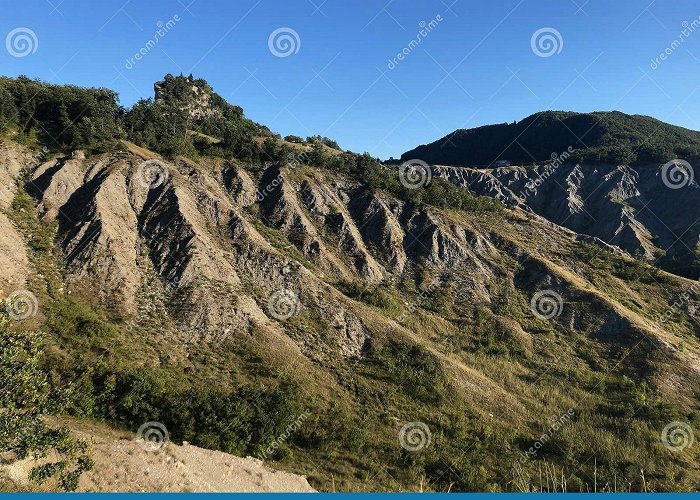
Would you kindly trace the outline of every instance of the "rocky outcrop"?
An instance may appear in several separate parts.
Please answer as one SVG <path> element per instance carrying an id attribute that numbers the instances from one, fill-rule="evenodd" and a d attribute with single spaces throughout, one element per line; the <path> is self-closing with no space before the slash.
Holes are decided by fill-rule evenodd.
<path id="1" fill-rule="evenodd" d="M 211 105 L 212 91 L 206 87 L 206 83 L 189 77 L 174 77 L 170 75 L 166 75 L 165 80 L 154 83 L 154 89 L 155 99 L 176 104 L 183 110 L 187 112 L 189 118 L 193 120 L 205 117 L 221 116 L 221 110 L 215 108 Z"/>
<path id="2" fill-rule="evenodd" d="M 650 165 L 632 168 L 627 166 L 563 164 L 559 166 L 548 165 L 535 167 L 507 167 L 492 169 L 477 169 L 436 166 L 435 173 L 477 194 L 496 198 L 511 206 L 517 206 L 540 215 L 552 222 L 581 234 L 597 238 L 606 244 L 616 246 L 631 254 L 640 254 L 652 261 L 664 254 L 683 260 L 694 257 L 700 237 L 700 186 L 693 180 L 673 184 L 668 172 L 659 165 Z"/>
<path id="3" fill-rule="evenodd" d="M 99 280 L 103 285 L 91 288 L 97 291 L 103 304 L 126 315 L 135 308 L 135 298 L 141 277 L 137 267 L 137 218 L 129 201 L 125 171 L 127 164 L 120 158 L 115 158 L 110 161 L 94 163 L 85 175 L 85 182 L 73 191 L 63 204 L 59 203 L 69 191 L 60 192 L 50 191 L 43 199 L 54 208 L 46 212 L 45 217 L 55 216 L 59 211 L 59 232 L 69 274 L 69 281 L 76 283 Z M 69 171 L 79 167 L 71 162 L 67 162 Z M 55 186 L 57 181 L 49 184 Z"/>
<path id="4" fill-rule="evenodd" d="M 381 281 L 385 275 L 385 271 L 369 251 L 342 198 L 348 199 L 345 190 L 334 192 L 324 184 L 313 184 L 308 180 L 304 180 L 300 185 L 300 195 L 302 200 L 313 218 L 326 227 L 337 237 L 337 248 L 341 255 L 345 255 L 349 260 L 356 273 L 364 277 L 368 281 L 374 283 Z"/>
<path id="5" fill-rule="evenodd" d="M 351 279 L 352 273 L 334 254 L 329 251 L 318 230 L 304 212 L 296 195 L 297 189 L 279 166 L 273 166 L 267 169 L 261 180 L 261 186 L 258 190 L 261 199 L 260 204 L 260 215 L 266 224 L 282 231 L 288 239 L 304 256 L 327 272 L 342 279 Z"/>
<path id="6" fill-rule="evenodd" d="M 253 205 L 257 200 L 257 193 L 255 183 L 243 169 L 235 166 L 227 162 L 222 171 L 222 176 L 224 185 L 232 198 L 236 204 L 243 207 L 247 207 Z"/>
<path id="7" fill-rule="evenodd" d="M 73 193 L 83 185 L 86 168 L 84 158 L 79 156 L 72 156 L 51 160 L 41 165 L 32 175 L 32 181 L 29 186 L 30 193 L 41 198 L 40 211 L 46 220 L 56 219 L 60 208 L 65 204 Z"/>
<path id="8" fill-rule="evenodd" d="M 367 241 L 371 242 L 370 245 L 382 250 L 377 252 L 378 258 L 386 268 L 394 272 L 401 272 L 404 268 L 408 259 L 404 247 L 404 232 L 394 212 L 398 206 L 390 207 L 387 202 L 376 196 L 371 196 L 357 192 L 350 200 L 348 209 L 358 225 L 358 230 Z"/>

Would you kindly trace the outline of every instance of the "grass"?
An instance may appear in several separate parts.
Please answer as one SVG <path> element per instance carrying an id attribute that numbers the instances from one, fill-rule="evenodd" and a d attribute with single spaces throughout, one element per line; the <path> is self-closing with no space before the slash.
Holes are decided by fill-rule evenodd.
<path id="1" fill-rule="evenodd" d="M 251 218 L 250 221 L 256 230 L 277 250 L 283 255 L 299 262 L 308 269 L 315 270 L 316 266 L 304 256 L 284 234 L 283 232 L 275 228 L 266 225 L 258 218 Z"/>
<path id="2" fill-rule="evenodd" d="M 350 298 L 357 300 L 384 310 L 394 310 L 398 307 L 397 302 L 392 296 L 392 294 L 384 290 L 378 286 L 373 286 L 357 281 L 341 281 L 334 286 Z"/>
<path id="3" fill-rule="evenodd" d="M 201 132 L 187 129 L 187 136 L 193 136 L 197 139 L 202 140 L 209 144 L 217 144 L 221 142 L 221 139 L 207 135 Z"/>
<path id="4" fill-rule="evenodd" d="M 57 226 L 56 222 L 45 223 L 39 220 L 36 213 L 34 199 L 27 193 L 22 183 L 29 173 L 25 173 L 23 178 L 20 182 L 20 187 L 14 197 L 7 213 L 9 218 L 25 238 L 29 248 L 29 259 L 35 272 L 30 278 L 30 288 L 39 293 L 43 292 L 53 296 L 61 286 L 60 265 L 60 252 L 57 252 L 53 242 Z"/>

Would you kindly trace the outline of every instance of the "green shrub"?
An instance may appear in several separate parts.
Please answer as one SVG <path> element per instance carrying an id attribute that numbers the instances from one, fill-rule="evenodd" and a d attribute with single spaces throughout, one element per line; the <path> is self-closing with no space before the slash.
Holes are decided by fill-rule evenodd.
<path id="1" fill-rule="evenodd" d="M 105 342 L 117 335 L 117 328 L 91 309 L 83 305 L 79 301 L 67 296 L 60 296 L 46 305 L 47 319 L 47 328 L 53 333 L 64 339 L 84 343 L 96 339 Z"/>
<path id="2" fill-rule="evenodd" d="M 395 304 L 390 295 L 386 292 L 377 286 L 368 285 L 360 282 L 352 281 L 346 281 L 336 285 L 337 288 L 347 296 L 370 305 L 384 309 L 388 309 Z"/>
<path id="3" fill-rule="evenodd" d="M 75 491 L 82 473 L 91 469 L 93 464 L 87 452 L 87 443 L 72 439 L 67 428 L 51 428 L 44 423 L 42 415 L 59 413 L 64 406 L 63 388 L 53 386 L 42 368 L 42 360 L 46 337 L 38 332 L 15 330 L 9 328 L 10 319 L 4 314 L 0 314 L 0 396 L 0 452 L 11 452 L 20 460 L 30 457 L 36 459 L 46 458 L 52 450 L 58 455 L 58 459 L 35 467 L 31 470 L 29 479 L 40 484 L 52 478 L 56 479 L 58 487 L 66 491 Z"/>
<path id="4" fill-rule="evenodd" d="M 439 403 L 442 398 L 443 392 L 447 384 L 446 378 L 440 366 L 433 356 L 419 346 L 395 341 L 391 341 L 387 345 L 373 353 L 373 359 L 392 379 L 395 383 L 402 387 L 411 395 L 422 401 L 432 403 Z"/>
<path id="5" fill-rule="evenodd" d="M 194 387 L 187 389 L 175 390 L 165 383 L 162 378 L 146 369 L 132 369 L 121 371 L 100 367 L 93 369 L 77 366 L 73 373 L 81 372 L 90 373 L 93 381 L 89 384 L 82 384 L 80 389 L 91 393 L 86 395 L 76 388 L 71 395 L 71 399 L 83 401 L 90 400 L 94 402 L 93 413 L 87 416 L 104 419 L 134 431 L 146 422 L 157 421 L 165 425 L 172 439 L 178 441 L 188 441 L 200 446 L 240 455 L 259 453 L 285 431 L 290 422 L 301 413 L 298 387 L 286 380 L 270 387 L 239 386 L 229 390 L 210 387 Z M 70 378 L 75 375 L 68 373 L 63 375 Z"/>

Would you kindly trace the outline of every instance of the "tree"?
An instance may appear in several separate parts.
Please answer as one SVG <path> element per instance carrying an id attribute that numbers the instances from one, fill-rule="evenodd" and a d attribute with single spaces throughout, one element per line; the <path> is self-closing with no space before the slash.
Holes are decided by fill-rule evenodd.
<path id="1" fill-rule="evenodd" d="M 295 135 L 288 135 L 284 137 L 284 141 L 295 143 L 304 143 L 304 139 L 302 137 Z"/>
<path id="2" fill-rule="evenodd" d="M 93 463 L 87 452 L 87 443 L 72 439 L 67 428 L 51 428 L 44 423 L 42 415 L 59 412 L 64 404 L 64 392 L 52 386 L 47 375 L 40 367 L 46 339 L 40 332 L 10 329 L 10 320 L 4 312 L 0 315 L 0 385 L 0 452 L 13 454 L 18 461 L 27 458 L 44 459 L 54 450 L 59 459 L 34 467 L 30 473 L 30 479 L 40 484 L 51 478 L 55 479 L 59 488 L 68 491 L 75 491 L 82 473 L 92 468 Z M 5 305 L 0 302 L 3 312 Z"/>
<path id="3" fill-rule="evenodd" d="M 307 137 L 306 141 L 312 143 L 320 143 L 325 145 L 333 149 L 341 149 L 337 142 L 327 137 L 318 135 Z"/>

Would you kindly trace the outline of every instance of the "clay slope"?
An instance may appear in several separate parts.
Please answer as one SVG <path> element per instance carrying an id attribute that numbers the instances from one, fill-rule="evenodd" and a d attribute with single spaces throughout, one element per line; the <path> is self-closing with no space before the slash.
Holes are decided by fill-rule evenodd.
<path id="1" fill-rule="evenodd" d="M 569 228 L 578 233 L 592 236 L 626 251 L 630 254 L 639 254 L 653 261 L 663 255 L 685 259 L 694 257 L 700 236 L 700 184 L 681 177 L 674 180 L 660 165 L 650 165 L 634 168 L 625 166 L 564 164 L 560 166 L 506 167 L 491 169 L 476 169 L 453 167 L 435 167 L 437 174 L 480 195 L 495 197 L 507 204 L 524 207 L 559 225 Z"/>
<path id="2" fill-rule="evenodd" d="M 246 167 L 233 161 L 168 161 L 131 145 L 124 150 L 88 157 L 77 151 L 33 168 L 30 191 L 45 222 L 57 221 L 56 242 L 65 260 L 65 287 L 129 333 L 104 350 L 106 358 L 120 352 L 131 365 L 164 367 L 187 379 L 194 369 L 224 385 L 241 382 L 225 361 L 233 344 L 252 358 L 274 359 L 274 369 L 286 373 L 303 372 L 307 401 L 340 400 L 350 405 L 369 397 L 390 423 L 401 410 L 385 392 L 365 389 L 357 380 L 386 381 L 371 371 L 395 345 L 415 345 L 446 378 L 451 398 L 469 402 L 471 412 L 489 423 L 524 432 L 548 409 L 535 382 L 563 363 L 561 377 L 568 377 L 566 370 L 590 371 L 589 363 L 647 382 L 667 400 L 693 406 L 700 380 L 700 351 L 695 314 L 700 304 L 686 293 L 692 282 L 657 270 L 652 274 L 633 259 L 601 250 L 588 254 L 579 234 L 534 214 L 581 220 L 588 198 L 597 196 L 593 174 L 583 169 L 562 167 L 550 177 L 568 188 L 560 200 L 552 184 L 544 184 L 529 198 L 530 209 L 477 213 L 439 210 L 371 191 L 336 172 L 301 166 Z M 477 187 L 526 209 L 519 194 L 533 172 L 517 168 L 487 172 L 439 168 L 439 173 L 476 191 Z M 607 182 L 602 188 L 624 199 L 606 198 L 612 214 L 621 213 L 639 200 L 650 201 L 638 188 L 640 174 L 626 168 L 597 169 L 596 173 Z M 558 297 L 558 314 L 542 319 L 531 302 L 543 291 Z M 503 357 L 482 354 L 495 343 L 509 353 Z M 669 308 L 675 312 L 673 325 L 660 320 Z M 589 389 L 575 380 L 577 395 Z M 571 397 L 562 390 L 559 401 Z M 675 307 L 682 296 L 682 313 Z M 548 195 L 557 203 L 544 203 Z"/>
<path id="3" fill-rule="evenodd" d="M 605 295 L 590 292 L 585 285 L 551 270 L 549 255 L 529 259 L 528 241 L 507 240 L 502 226 L 486 233 L 482 224 L 443 216 L 436 211 L 365 191 L 357 184 L 323 172 L 274 165 L 264 170 L 257 180 L 241 166 L 225 163 L 206 168 L 189 161 L 166 162 L 135 149 L 86 159 L 79 152 L 43 165 L 34 172 L 33 183 L 45 219 L 59 219 L 58 237 L 66 259 L 68 281 L 94 291 L 102 306 L 126 318 L 143 316 L 145 284 L 153 274 L 159 279 L 166 315 L 160 327 L 186 343 L 219 341 L 232 336 L 250 336 L 259 331 L 290 344 L 307 358 L 325 363 L 330 359 L 361 357 L 384 337 L 391 320 L 369 316 L 366 308 L 336 290 L 337 282 L 390 283 L 421 270 L 418 286 L 448 283 L 458 272 L 462 302 L 489 305 L 500 282 L 513 280 L 523 293 L 530 294 L 545 286 L 578 297 L 578 302 L 594 302 L 603 318 L 587 324 L 566 320 L 572 329 L 588 332 L 606 342 L 621 344 L 641 336 L 653 337 L 675 357 L 674 336 L 651 326 L 653 318 L 642 321 Z M 589 172 L 578 167 L 561 167 L 527 201 L 534 211 L 585 232 L 593 226 L 586 222 L 588 199 L 600 192 L 617 194 L 603 198 L 610 213 L 630 213 L 629 224 L 639 224 L 629 203 L 655 202 L 638 192 L 639 174 L 627 168 L 598 168 Z M 439 169 L 453 181 L 523 204 L 520 194 L 535 173 L 524 169 L 502 169 L 491 172 Z M 286 328 L 286 318 L 301 313 L 319 315 L 330 326 L 326 331 L 309 334 Z M 576 234 L 532 220 L 530 228 L 541 226 L 537 233 L 550 234 L 549 248 L 578 240 Z M 641 234 L 641 228 L 621 225 L 600 236 L 629 247 L 623 236 Z M 503 267 L 504 259 L 522 261 L 525 271 L 540 278 L 512 276 Z M 144 178 L 144 162 L 160 169 L 156 181 Z M 569 187 L 564 197 L 556 195 L 561 184 Z M 610 226 L 614 217 L 603 218 L 599 208 L 595 213 Z M 606 183 L 596 191 L 594 184 L 602 178 Z M 638 237 L 638 245 L 649 241 Z M 692 347 L 686 359 L 697 351 Z"/>
<path id="4" fill-rule="evenodd" d="M 24 169 L 30 169 L 38 162 L 38 158 L 27 149 L 17 145 L 9 145 L 2 143 L 0 147 L 0 290 L 5 291 L 8 295 L 15 291 L 25 288 L 26 278 L 29 272 L 28 251 L 25 240 L 8 218 L 7 214 L 14 197 L 17 191 L 20 175 Z"/>

